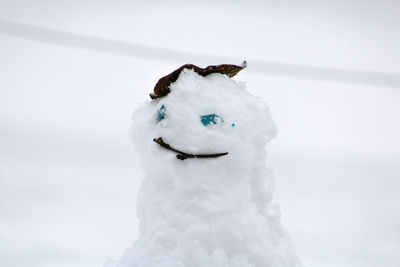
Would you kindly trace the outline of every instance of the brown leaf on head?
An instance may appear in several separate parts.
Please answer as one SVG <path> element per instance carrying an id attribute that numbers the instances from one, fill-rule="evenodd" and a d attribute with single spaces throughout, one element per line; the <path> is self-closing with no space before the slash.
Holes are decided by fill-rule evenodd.
<path id="1" fill-rule="evenodd" d="M 236 75 L 240 71 L 245 68 L 246 68 L 247 64 L 245 60 L 240 66 L 238 65 L 223 64 L 221 65 L 212 65 L 205 68 L 201 68 L 192 64 L 186 64 L 182 66 L 168 75 L 164 76 L 165 77 L 160 78 L 156 85 L 155 84 L 154 92 L 149 95 L 153 99 L 165 96 L 170 92 L 170 85 L 177 80 L 180 74 L 183 69 L 191 69 L 203 77 L 213 73 L 219 73 L 227 75 L 228 77 L 232 77 Z"/>

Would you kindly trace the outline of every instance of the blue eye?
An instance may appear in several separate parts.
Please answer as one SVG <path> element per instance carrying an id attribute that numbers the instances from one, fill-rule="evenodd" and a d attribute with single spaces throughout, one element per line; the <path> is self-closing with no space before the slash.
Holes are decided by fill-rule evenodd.
<path id="1" fill-rule="evenodd" d="M 157 112 L 157 121 L 159 122 L 165 118 L 166 118 L 166 109 L 164 105 L 162 105 L 160 109 Z"/>
<path id="2" fill-rule="evenodd" d="M 207 114 L 209 115 L 204 115 L 200 117 L 201 119 L 202 124 L 205 126 L 207 126 L 211 124 L 216 124 L 222 122 L 223 122 L 223 118 L 215 114 Z"/>

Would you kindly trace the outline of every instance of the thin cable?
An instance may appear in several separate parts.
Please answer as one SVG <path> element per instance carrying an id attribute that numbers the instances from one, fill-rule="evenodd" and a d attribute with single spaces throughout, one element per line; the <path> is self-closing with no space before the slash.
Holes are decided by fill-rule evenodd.
<path id="1" fill-rule="evenodd" d="M 242 62 L 244 58 L 224 57 L 160 48 L 118 41 L 55 30 L 24 24 L 12 22 L 0 19 L 0 33 L 6 35 L 35 41 L 96 51 L 162 62 L 177 63 L 182 65 L 189 62 L 198 64 Z M 400 74 L 377 72 L 347 70 L 323 67 L 316 67 L 259 60 L 245 59 L 248 63 L 248 71 L 264 75 L 276 75 L 294 78 L 351 83 L 374 86 L 388 87 L 400 89 Z"/>

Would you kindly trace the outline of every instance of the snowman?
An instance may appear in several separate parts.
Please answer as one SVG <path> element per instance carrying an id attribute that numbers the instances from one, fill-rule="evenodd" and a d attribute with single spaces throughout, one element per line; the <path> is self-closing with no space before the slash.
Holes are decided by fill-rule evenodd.
<path id="1" fill-rule="evenodd" d="M 139 238 L 115 265 L 119 267 L 286 267 L 302 266 L 295 254 L 288 236 L 281 224 L 279 207 L 272 203 L 273 177 L 266 165 L 266 156 L 265 145 L 276 135 L 276 129 L 266 104 L 259 98 L 254 97 L 246 91 L 245 84 L 230 78 L 246 67 L 245 61 L 241 66 L 227 64 L 202 68 L 192 65 L 185 65 L 159 80 L 150 96 L 152 100 L 142 105 L 133 115 L 133 123 L 131 134 L 135 148 L 139 153 L 146 176 L 143 180 L 139 193 L 137 212 L 140 234 Z"/>

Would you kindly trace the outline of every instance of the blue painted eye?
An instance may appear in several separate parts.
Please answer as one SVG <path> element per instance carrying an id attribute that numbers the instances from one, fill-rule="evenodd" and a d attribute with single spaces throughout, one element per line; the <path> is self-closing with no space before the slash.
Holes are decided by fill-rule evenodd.
<path id="1" fill-rule="evenodd" d="M 204 115 L 200 117 L 201 119 L 202 124 L 205 126 L 207 126 L 211 124 L 217 124 L 222 123 L 224 122 L 223 118 L 215 114 L 207 114 L 209 115 Z M 231 127 L 235 127 L 235 123 L 233 123 L 232 122 Z"/>
<path id="2" fill-rule="evenodd" d="M 202 124 L 205 126 L 207 126 L 211 124 L 216 124 L 222 122 L 223 122 L 223 118 L 215 114 L 207 114 L 209 115 L 204 115 L 200 117 L 201 119 Z"/>
<path id="3" fill-rule="evenodd" d="M 166 109 L 164 105 L 162 105 L 160 109 L 157 112 L 157 121 L 159 122 L 165 118 L 166 118 Z"/>

